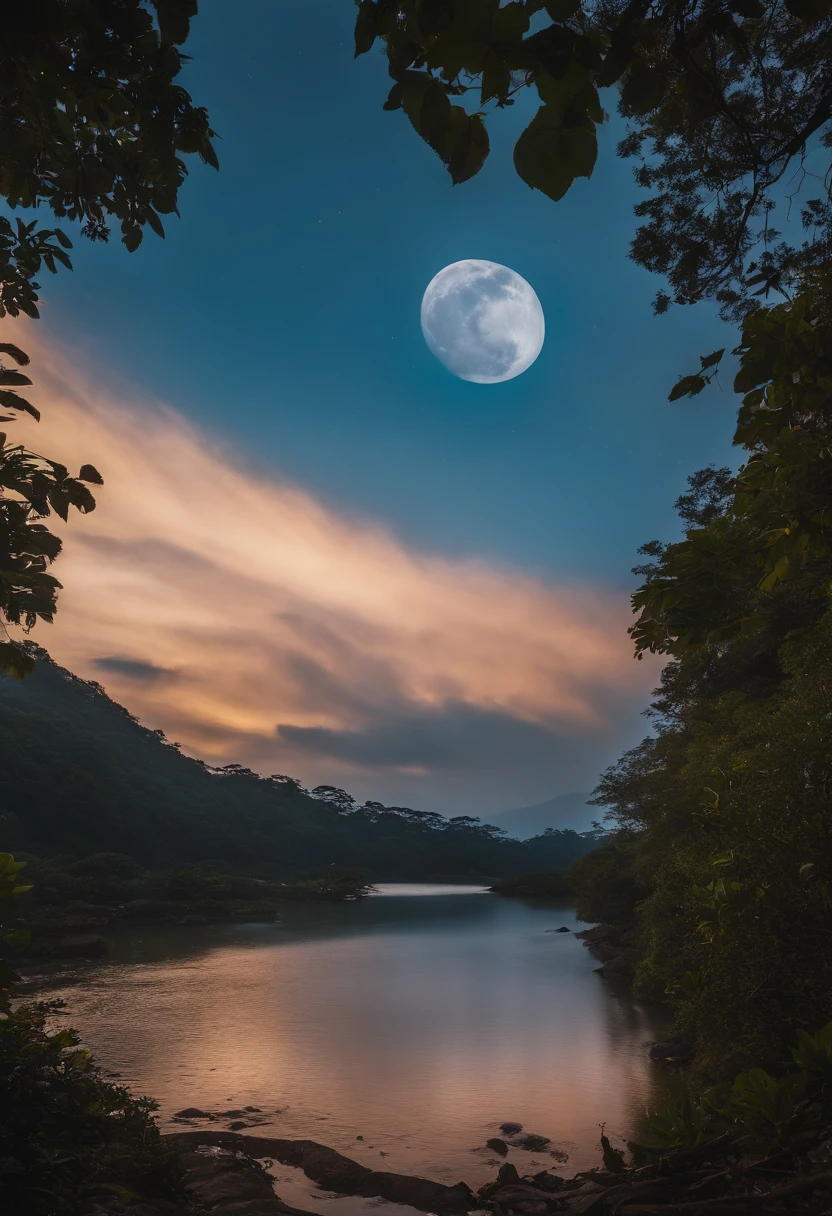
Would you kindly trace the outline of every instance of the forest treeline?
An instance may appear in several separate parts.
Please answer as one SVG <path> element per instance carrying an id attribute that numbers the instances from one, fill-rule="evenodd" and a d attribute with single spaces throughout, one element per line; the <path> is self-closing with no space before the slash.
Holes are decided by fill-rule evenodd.
<path id="1" fill-rule="evenodd" d="M 216 769 L 183 754 L 162 732 L 145 728 L 96 683 L 82 680 L 53 662 L 43 650 L 30 648 L 37 660 L 35 673 L 22 682 L 0 680 L 0 752 L 5 760 L 0 799 L 0 833 L 6 848 L 17 854 L 81 859 L 101 853 L 123 854 L 151 870 L 174 869 L 188 863 L 270 879 L 304 879 L 334 870 L 357 872 L 371 880 L 503 877 L 533 870 L 564 868 L 598 844 L 598 832 L 549 831 L 524 843 L 507 837 L 500 829 L 467 815 L 448 819 L 438 814 L 369 802 L 359 805 L 344 791 L 325 785 L 308 792 L 294 779 L 281 775 L 264 777 L 238 764 Z"/>
<path id="2" fill-rule="evenodd" d="M 710 468 L 693 475 L 676 506 L 685 529 L 683 540 L 667 545 L 652 541 L 642 551 L 648 561 L 636 569 L 643 581 L 633 600 L 641 615 L 631 631 L 639 651 L 651 649 L 671 656 L 650 711 L 655 732 L 604 774 L 593 801 L 607 808 L 618 830 L 606 847 L 576 865 L 574 878 L 582 914 L 592 919 L 633 923 L 638 929 L 637 989 L 672 1004 L 681 1028 L 697 1038 L 702 1066 L 717 1075 L 753 1063 L 783 1060 L 797 1030 L 813 1033 L 827 1022 L 832 1004 L 832 608 L 832 320 L 830 278 L 826 273 L 812 277 L 794 301 L 750 314 L 744 325 L 735 388 L 743 394 L 735 440 L 746 456 L 738 473 Z"/>

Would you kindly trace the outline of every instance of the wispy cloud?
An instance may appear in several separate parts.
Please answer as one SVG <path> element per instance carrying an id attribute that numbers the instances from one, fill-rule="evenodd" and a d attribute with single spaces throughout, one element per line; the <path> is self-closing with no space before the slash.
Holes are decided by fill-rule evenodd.
<path id="1" fill-rule="evenodd" d="M 344 782 L 359 793 L 463 810 L 526 802 L 587 782 L 636 726 L 635 712 L 656 671 L 633 661 L 626 633 L 627 597 L 587 586 L 559 585 L 473 557 L 463 560 L 408 547 L 376 522 L 329 507 L 298 487 L 250 470 L 228 444 L 201 434 L 170 408 L 106 389 L 28 327 L 21 337 L 31 353 L 42 424 L 16 423 L 16 436 L 72 466 L 91 460 L 105 477 L 97 511 L 61 527 L 66 547 L 55 569 L 64 585 L 56 625 L 39 627 L 34 636 L 61 662 L 104 686 L 151 726 L 163 728 L 187 750 L 217 763 L 240 759 L 266 771 L 289 771 L 308 781 Z"/>

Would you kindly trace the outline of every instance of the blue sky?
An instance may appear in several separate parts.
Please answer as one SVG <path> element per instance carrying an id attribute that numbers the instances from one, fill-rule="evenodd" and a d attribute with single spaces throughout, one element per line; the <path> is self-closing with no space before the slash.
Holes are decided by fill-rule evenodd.
<path id="1" fill-rule="evenodd" d="M 519 181 L 510 162 L 511 146 L 532 106 L 531 98 L 491 119 L 492 157 L 478 178 L 455 189 L 439 161 L 399 114 L 380 110 L 389 83 L 380 51 L 352 60 L 353 7 L 345 0 L 307 0 L 299 7 L 254 0 L 203 0 L 188 48 L 187 84 L 219 131 L 220 174 L 195 165 L 164 243 L 150 235 L 135 257 L 118 246 L 77 247 L 74 274 L 49 283 L 49 322 L 61 335 L 76 331 L 111 367 L 226 436 L 261 462 L 338 502 L 356 506 L 390 522 L 407 539 L 457 552 L 492 553 L 548 571 L 626 581 L 636 545 L 674 530 L 671 506 L 689 471 L 728 454 L 733 411 L 730 393 L 669 406 L 665 395 L 677 376 L 730 336 L 704 305 L 654 319 L 649 304 L 659 283 L 626 259 L 636 196 L 629 164 L 615 159 L 616 123 L 605 128 L 597 172 L 556 205 Z M 509 264 L 532 283 L 544 306 L 548 335 L 541 358 L 527 374 L 502 386 L 475 386 L 452 377 L 428 352 L 419 329 L 419 305 L 424 288 L 440 267 L 468 256 Z"/>
<path id="2" fill-rule="evenodd" d="M 45 282 L 44 329 L 61 344 L 77 343 L 109 383 L 128 385 L 132 395 L 165 402 L 268 479 L 296 484 L 334 513 L 362 513 L 391 531 L 401 545 L 454 561 L 478 558 L 557 585 L 584 585 L 621 592 L 630 589 L 638 544 L 677 533 L 672 504 L 688 473 L 708 463 L 731 461 L 733 394 L 713 389 L 691 402 L 666 402 L 677 375 L 694 369 L 699 354 L 732 343 L 732 334 L 705 305 L 654 318 L 650 303 L 660 283 L 627 260 L 636 197 L 630 165 L 615 158 L 618 122 L 603 128 L 598 168 L 557 205 L 523 185 L 512 168 L 511 147 L 535 105 L 530 97 L 489 119 L 492 155 L 478 178 L 455 189 L 441 164 L 399 113 L 382 112 L 389 81 L 380 51 L 352 60 L 353 5 L 346 0 L 308 0 L 293 6 L 261 0 L 202 0 L 191 38 L 185 82 L 219 132 L 220 173 L 195 163 L 163 242 L 149 234 L 138 253 L 76 242 L 75 271 Z M 507 264 L 529 280 L 542 302 L 548 331 L 542 354 L 530 370 L 511 382 L 486 387 L 455 379 L 429 352 L 420 333 L 419 306 L 426 283 L 446 264 L 469 256 Z M 568 791 L 544 763 L 516 800 L 510 764 L 497 797 L 509 805 Z M 576 781 L 587 782 L 623 739 L 633 741 L 644 728 L 628 702 L 625 725 L 593 752 Z M 454 797 L 438 782 L 402 788 L 400 796 L 450 809 Z M 396 794 L 401 786 L 370 768 L 352 782 L 368 793 Z M 468 792 L 459 807 L 470 811 L 479 795 Z"/>

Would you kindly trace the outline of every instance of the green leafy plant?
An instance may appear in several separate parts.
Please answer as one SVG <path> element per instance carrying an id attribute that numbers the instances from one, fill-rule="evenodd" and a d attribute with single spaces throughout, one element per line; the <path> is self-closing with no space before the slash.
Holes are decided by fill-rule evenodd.
<path id="1" fill-rule="evenodd" d="M 57 218 L 80 223 L 82 235 L 92 240 L 107 240 L 112 222 L 118 224 L 127 251 L 138 249 L 147 228 L 164 238 L 162 215 L 177 213 L 178 191 L 187 173 L 185 157 L 195 155 L 216 169 L 215 136 L 204 109 L 195 105 L 177 79 L 185 58 L 180 49 L 197 9 L 196 0 L 91 0 L 81 5 L 12 0 L 4 9 L 0 56 L 0 197 L 10 209 L 46 207 Z M 61 583 L 47 571 L 61 550 L 61 542 L 42 521 L 53 512 L 66 521 L 70 507 L 86 513 L 96 506 L 88 485 L 102 485 L 100 473 L 88 463 L 73 477 L 65 466 L 7 441 L 0 434 L 0 621 L 30 630 L 38 619 L 52 620 Z M 0 315 L 38 317 L 39 285 L 36 278 L 42 268 L 55 274 L 59 266 L 71 269 L 69 236 L 60 228 L 40 229 L 37 221 L 0 216 Z M 28 376 L 0 359 L 0 405 L 13 412 L 0 418 L 4 423 L 23 411 L 38 420 L 39 412 L 17 389 L 32 383 Z M 31 653 L 13 641 L 0 641 L 0 672 L 21 680 L 34 669 Z M 14 344 L 3 343 L 0 352 L 19 367 L 29 363 L 28 356 Z"/>
<path id="2" fill-rule="evenodd" d="M 59 1004 L 24 1006 L 0 1017 L 0 1200 L 5 1208 L 37 1216 L 74 1216 L 96 1203 L 121 1208 L 121 1203 L 163 1197 L 177 1213 L 188 1211 L 177 1158 L 165 1144 L 152 1115 L 157 1104 L 146 1098 L 134 1098 L 125 1088 L 106 1081 L 74 1030 L 49 1027 L 61 1013 Z"/>
<path id="3" fill-rule="evenodd" d="M 832 1022 L 814 1035 L 800 1030 L 797 1047 L 792 1050 L 793 1068 L 784 1067 L 778 1076 L 758 1067 L 738 1075 L 727 1093 L 716 1089 L 695 1100 L 687 1092 L 647 1120 L 645 1136 L 637 1148 L 649 1154 L 665 1154 L 713 1143 L 730 1144 L 742 1155 L 765 1157 L 780 1149 L 796 1149 L 817 1137 L 832 1116 Z"/>
<path id="4" fill-rule="evenodd" d="M 666 277 L 669 289 L 657 292 L 655 310 L 708 298 L 717 301 L 725 317 L 741 318 L 764 294 L 784 292 L 830 258 L 832 223 L 828 177 L 819 187 L 819 197 L 806 199 L 802 213 L 806 238 L 801 244 L 783 235 L 773 223 L 776 206 L 789 207 L 809 180 L 804 161 L 810 143 L 825 165 L 832 114 L 832 25 L 829 0 L 745 0 L 717 6 L 705 0 L 511 0 L 356 0 L 355 51 L 360 56 L 381 42 L 393 83 L 384 109 L 403 110 L 415 130 L 440 157 L 456 185 L 478 173 L 489 154 L 488 113 L 514 105 L 518 92 L 536 93 L 539 107 L 516 141 L 513 160 L 517 173 L 527 184 L 559 202 L 578 179 L 592 175 L 598 152 L 597 128 L 605 121 L 604 90 L 617 89 L 617 108 L 629 127 L 618 154 L 635 160 L 636 183 L 653 193 L 635 208 L 641 223 L 630 250 L 635 262 Z M 695 388 L 695 377 L 679 393 Z"/>
<path id="5" fill-rule="evenodd" d="M 4 914 L 9 905 L 5 902 L 31 890 L 31 885 L 20 881 L 20 876 L 25 867 L 25 863 L 16 861 L 12 854 L 0 852 L 0 942 L 13 948 L 28 946 L 30 936 L 24 927 L 9 927 L 8 916 Z M 10 999 L 13 986 L 20 978 L 5 958 L 0 958 L 0 1015 L 7 1014 L 10 1008 Z"/>

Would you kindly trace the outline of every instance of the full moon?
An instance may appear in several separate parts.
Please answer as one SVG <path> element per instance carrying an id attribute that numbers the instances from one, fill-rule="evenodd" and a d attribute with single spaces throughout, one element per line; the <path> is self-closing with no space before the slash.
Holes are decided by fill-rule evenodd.
<path id="1" fill-rule="evenodd" d="M 545 330 L 544 315 L 539 299 L 529 283 L 509 267 L 485 260 L 467 259 L 448 265 L 431 280 L 424 294 L 421 307 L 422 331 L 430 350 L 456 376 L 475 383 L 489 384 L 507 381 L 526 371 L 537 358 L 543 345 Z"/>

